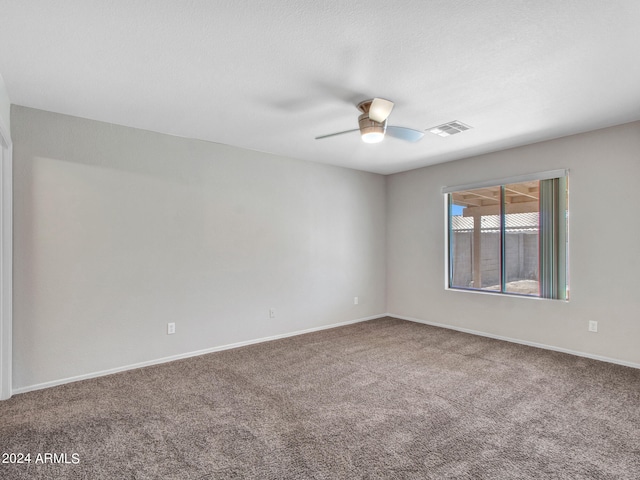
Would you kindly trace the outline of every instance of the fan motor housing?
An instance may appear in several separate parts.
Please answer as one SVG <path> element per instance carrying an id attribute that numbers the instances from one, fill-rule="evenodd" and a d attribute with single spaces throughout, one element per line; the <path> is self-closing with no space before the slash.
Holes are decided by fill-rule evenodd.
<path id="1" fill-rule="evenodd" d="M 365 100 L 361 102 L 356 105 L 357 109 L 359 110 L 364 114 L 368 114 L 369 111 L 373 101 L 372 99 L 368 99 L 370 100 Z"/>

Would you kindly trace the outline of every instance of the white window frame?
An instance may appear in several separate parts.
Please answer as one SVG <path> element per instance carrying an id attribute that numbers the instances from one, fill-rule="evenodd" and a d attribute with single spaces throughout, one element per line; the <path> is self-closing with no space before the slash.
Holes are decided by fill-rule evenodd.
<path id="1" fill-rule="evenodd" d="M 444 283 L 445 290 L 459 292 L 474 293 L 488 295 L 510 296 L 520 298 L 526 298 L 540 300 L 568 301 L 568 298 L 562 299 L 553 299 L 540 296 L 524 295 L 487 290 L 455 287 L 450 287 L 450 260 L 449 201 L 448 203 L 449 194 L 460 191 L 492 187 L 525 182 L 546 180 L 564 177 L 569 177 L 569 169 L 559 169 L 547 171 L 531 173 L 508 177 L 450 186 L 442 187 L 444 215 Z M 565 273 L 567 286 L 569 285 L 569 260 L 567 251 L 565 263 L 566 272 Z M 568 230 L 566 233 L 568 242 Z"/>

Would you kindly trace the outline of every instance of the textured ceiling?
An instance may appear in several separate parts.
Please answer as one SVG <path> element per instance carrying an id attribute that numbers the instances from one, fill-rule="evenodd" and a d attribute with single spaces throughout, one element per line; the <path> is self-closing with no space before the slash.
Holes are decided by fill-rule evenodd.
<path id="1" fill-rule="evenodd" d="M 0 0 L 0 69 L 12 103 L 166 133 L 380 173 L 390 173 L 640 119 L 640 0 L 487 0 L 324 1 L 294 0 L 252 1 L 230 0 L 93 0 L 61 1 Z M 356 133 L 320 140 L 313 137 L 357 127 L 357 101 L 376 96 L 392 99 L 396 104 L 388 123 L 422 130 L 456 119 L 472 126 L 471 130 L 446 138 L 428 134 L 415 145 L 391 138 L 374 145 L 364 144 Z"/>

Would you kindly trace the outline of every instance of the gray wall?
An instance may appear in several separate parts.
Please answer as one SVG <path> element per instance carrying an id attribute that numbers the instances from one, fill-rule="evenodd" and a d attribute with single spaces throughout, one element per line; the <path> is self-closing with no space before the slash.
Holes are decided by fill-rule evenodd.
<path id="1" fill-rule="evenodd" d="M 640 364 L 637 282 L 640 260 L 637 250 L 640 222 L 635 220 L 632 201 L 640 171 L 640 122 L 434 166 L 386 177 L 13 106 L 12 137 L 14 144 L 14 389 L 21 389 L 190 352 L 378 315 L 385 312 Z M 440 187 L 566 167 L 570 168 L 571 302 L 564 302 L 445 291 L 444 203 Z M 587 322 L 599 320 L 600 333 L 588 333 Z M 166 336 L 166 322 L 176 322 L 177 334 Z M 276 308 L 276 318 L 268 319 L 268 308 Z"/>
<path id="2" fill-rule="evenodd" d="M 175 355 L 377 315 L 385 313 L 385 176 L 284 158 L 216 144 L 180 138 L 20 107 L 12 106 L 15 180 L 14 390 Z M 166 322 L 176 322 L 177 334 L 166 336 Z M 269 307 L 276 309 L 276 318 L 268 318 Z M 359 296 L 359 305 L 353 305 L 353 296 Z"/>
<path id="3" fill-rule="evenodd" d="M 389 313 L 505 337 L 640 364 L 640 332 L 638 282 L 640 267 L 638 243 L 640 228 L 634 200 L 640 176 L 640 122 L 619 126 L 392 175 L 387 178 L 388 251 L 387 256 L 387 308 Z M 571 300 L 567 302 L 445 290 L 445 251 L 444 236 L 445 214 L 442 187 L 494 179 L 569 167 L 570 253 Z M 587 329 L 589 319 L 599 321 L 599 333 L 590 333 Z"/>

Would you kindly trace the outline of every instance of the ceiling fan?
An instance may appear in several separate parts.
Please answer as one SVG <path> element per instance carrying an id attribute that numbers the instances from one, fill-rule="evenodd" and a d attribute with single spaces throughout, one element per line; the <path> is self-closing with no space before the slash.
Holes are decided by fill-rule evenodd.
<path id="1" fill-rule="evenodd" d="M 366 143 L 377 143 L 382 141 L 386 135 L 411 142 L 417 142 L 424 136 L 424 132 L 404 127 L 387 125 L 387 120 L 395 104 L 388 100 L 380 98 L 375 98 L 360 102 L 357 107 L 362 113 L 358 118 L 359 128 L 330 134 L 321 136 L 314 138 L 317 140 L 353 132 L 360 131 L 362 140 Z"/>

